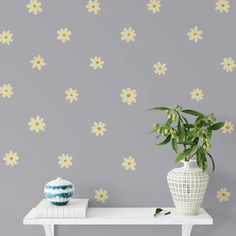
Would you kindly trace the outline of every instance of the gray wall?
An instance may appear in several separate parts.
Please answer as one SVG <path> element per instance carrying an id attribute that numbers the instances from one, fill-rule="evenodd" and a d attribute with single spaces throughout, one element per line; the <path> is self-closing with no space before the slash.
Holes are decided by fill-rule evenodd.
<path id="1" fill-rule="evenodd" d="M 215 0 L 195 0 L 162 1 L 161 11 L 155 15 L 148 11 L 146 6 L 147 0 L 100 0 L 101 10 L 97 15 L 89 14 L 85 7 L 86 1 L 41 0 L 43 12 L 35 16 L 27 12 L 26 5 L 28 1 L 0 0 L 0 31 L 9 30 L 13 33 L 14 41 L 9 45 L 0 45 L 0 86 L 5 83 L 10 83 L 14 89 L 14 95 L 9 99 L 0 97 L 0 155 L 2 160 L 0 164 L 0 225 L 1 235 L 44 235 L 40 226 L 23 226 L 22 220 L 26 213 L 42 199 L 44 184 L 57 176 L 61 176 L 73 182 L 76 189 L 75 197 L 90 197 L 90 206 L 173 206 L 166 182 L 166 173 L 175 166 L 174 162 L 175 154 L 168 148 L 154 148 L 154 137 L 148 134 L 152 123 L 163 116 L 146 111 L 149 107 L 159 105 L 173 106 L 176 102 L 187 108 L 198 109 L 204 112 L 215 112 L 220 120 L 229 120 L 236 124 L 235 102 L 236 70 L 231 73 L 224 72 L 220 63 L 224 57 L 231 57 L 236 60 L 235 34 L 236 6 L 232 0 L 229 13 L 220 13 L 215 10 Z M 193 230 L 193 235 L 232 235 L 236 229 L 232 219 L 236 219 L 235 189 L 235 133 L 224 134 L 220 130 L 214 137 L 212 152 L 216 160 L 216 173 L 210 173 L 210 182 L 203 206 L 214 216 L 214 225 L 198 227 Z M 131 235 L 180 235 L 180 227 L 59 227 L 57 235 Z M 38 114 L 45 119 L 46 127 L 44 132 L 36 133 L 29 131 L 28 120 Z M 137 90 L 137 102 L 130 106 L 121 102 L 120 90 L 129 87 Z M 120 31 L 126 26 L 132 26 L 137 34 L 135 41 L 128 44 L 120 39 Z M 91 133 L 92 122 L 101 120 L 106 123 L 107 131 L 103 137 L 97 137 Z M 72 32 L 71 40 L 63 45 L 56 38 L 56 30 L 67 26 Z M 17 165 L 13 167 L 6 166 L 2 158 L 10 150 L 16 151 L 20 158 Z M 62 153 L 69 153 L 73 158 L 73 164 L 69 169 L 59 168 L 57 157 Z M 197 43 L 188 40 L 187 31 L 196 25 L 203 31 L 203 39 Z M 40 71 L 33 69 L 29 61 L 39 53 L 45 58 L 47 65 Z M 89 59 L 96 55 L 102 57 L 105 62 L 103 70 L 93 71 L 89 66 Z M 123 158 L 131 154 L 137 163 L 136 171 L 125 171 L 121 164 Z M 160 77 L 153 73 L 153 64 L 158 60 L 167 64 L 168 70 L 166 75 Z M 107 189 L 110 198 L 103 204 L 94 200 L 94 191 L 100 188 Z M 77 89 L 79 93 L 78 101 L 71 104 L 65 100 L 65 90 L 71 87 Z M 220 203 L 216 196 L 216 191 L 225 186 L 231 193 L 230 201 Z M 190 99 L 190 92 L 197 87 L 201 88 L 205 98 L 199 102 Z"/>

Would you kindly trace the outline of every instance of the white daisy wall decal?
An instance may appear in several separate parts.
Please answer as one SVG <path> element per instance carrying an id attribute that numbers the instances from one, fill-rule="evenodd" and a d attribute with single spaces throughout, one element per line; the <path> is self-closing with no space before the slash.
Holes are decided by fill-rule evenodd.
<path id="1" fill-rule="evenodd" d="M 27 5 L 28 13 L 30 13 L 34 15 L 37 15 L 42 12 L 42 3 L 40 1 L 36 0 L 30 0 Z"/>
<path id="2" fill-rule="evenodd" d="M 198 102 L 204 99 L 203 98 L 204 95 L 201 89 L 199 88 L 195 88 L 195 90 L 194 88 L 192 92 L 191 90 L 190 96 L 191 94 L 191 99 L 194 100 Z"/>
<path id="3" fill-rule="evenodd" d="M 64 153 L 58 156 L 58 163 L 61 168 L 70 168 L 68 167 L 72 166 L 72 161 L 73 157 L 68 154 L 64 154 Z"/>
<path id="4" fill-rule="evenodd" d="M 3 159 L 5 162 L 6 166 L 13 167 L 18 164 L 19 157 L 17 153 L 18 152 L 10 151 L 6 153 L 5 154 L 5 155 Z"/>
<path id="5" fill-rule="evenodd" d="M 225 202 L 229 201 L 229 199 L 231 195 L 231 193 L 226 189 L 228 188 L 223 187 L 225 188 L 221 188 L 218 192 L 217 190 L 217 195 L 216 197 L 218 198 L 219 202 Z"/>
<path id="6" fill-rule="evenodd" d="M 228 13 L 230 8 L 230 2 L 227 0 L 217 0 L 219 1 L 215 2 L 215 10 L 220 12 L 221 13 Z"/>
<path id="7" fill-rule="evenodd" d="M 154 71 L 154 73 L 158 75 L 158 76 L 165 75 L 166 75 L 167 70 L 167 66 L 166 63 L 162 63 L 158 61 L 159 62 L 157 62 L 153 65 Z"/>
<path id="8" fill-rule="evenodd" d="M 136 169 L 136 165 L 137 165 L 134 158 L 131 156 L 127 156 L 129 157 L 125 157 L 123 160 L 122 164 L 121 164 L 124 168 L 126 170 L 130 170 L 135 171 Z"/>
<path id="9" fill-rule="evenodd" d="M 4 98 L 10 98 L 12 97 L 14 93 L 13 91 L 13 87 L 9 84 L 2 84 L 4 85 L 0 86 L 0 95 Z"/>
<path id="10" fill-rule="evenodd" d="M 122 89 L 120 94 L 121 100 L 122 102 L 128 104 L 126 105 L 131 105 L 135 103 L 136 103 L 137 94 L 136 89 L 132 89 L 128 87 L 127 89 Z"/>
<path id="11" fill-rule="evenodd" d="M 96 15 L 101 10 L 100 6 L 100 2 L 97 0 L 88 0 L 86 7 L 89 13 L 92 13 Z"/>
<path id="12" fill-rule="evenodd" d="M 190 29 L 190 30 L 187 34 L 189 38 L 190 41 L 194 41 L 196 43 L 201 40 L 203 39 L 203 32 L 196 26 Z"/>
<path id="13" fill-rule="evenodd" d="M 151 13 L 155 14 L 159 12 L 160 12 L 161 5 L 160 1 L 156 0 L 149 0 L 149 2 L 147 4 L 148 11 L 153 12 Z"/>
<path id="14" fill-rule="evenodd" d="M 121 40 L 128 42 L 126 43 L 134 42 L 135 40 L 136 34 L 135 29 L 134 29 L 131 27 L 125 27 L 121 33 Z"/>
<path id="15" fill-rule="evenodd" d="M 222 131 L 224 134 L 228 133 L 232 133 L 234 130 L 234 124 L 230 121 L 225 121 L 223 128 L 222 126 Z"/>
<path id="16" fill-rule="evenodd" d="M 29 123 L 28 121 L 28 125 L 31 132 L 32 131 L 38 133 L 45 130 L 45 127 L 46 125 L 44 121 L 44 118 L 42 118 L 38 115 L 35 117 L 31 117 Z"/>
<path id="17" fill-rule="evenodd" d="M 58 30 L 57 33 L 57 40 L 61 42 L 61 43 L 65 43 L 69 41 L 70 41 L 70 37 L 72 34 L 72 32 L 67 28 L 62 28 Z"/>
<path id="18" fill-rule="evenodd" d="M 97 122 L 95 121 L 92 126 L 91 129 L 92 134 L 95 134 L 97 136 L 103 136 L 107 130 L 106 128 L 106 124 L 104 122 L 100 121 Z"/>
<path id="19" fill-rule="evenodd" d="M 101 188 L 97 190 L 95 190 L 95 196 L 94 196 L 97 201 L 98 202 L 105 203 L 105 202 L 109 197 L 107 190 L 104 190 Z"/>
<path id="20" fill-rule="evenodd" d="M 235 70 L 236 65 L 234 59 L 233 59 L 230 57 L 225 57 L 221 63 L 221 64 L 223 68 L 223 70 L 225 70 L 227 72 L 233 72 L 234 68 Z"/>
<path id="21" fill-rule="evenodd" d="M 94 70 L 103 69 L 104 62 L 102 58 L 98 56 L 94 56 L 96 57 L 90 58 L 90 62 L 89 66 Z"/>
<path id="22" fill-rule="evenodd" d="M 13 42 L 13 33 L 12 33 L 8 30 L 6 31 L 2 31 L 0 34 L 0 43 L 4 45 L 4 44 L 9 45 Z"/>
<path id="23" fill-rule="evenodd" d="M 39 56 L 35 56 L 30 62 L 32 64 L 32 68 L 35 69 L 41 70 L 45 65 L 46 67 L 46 63 L 44 59 L 44 58 L 41 57 L 41 55 L 37 55 Z"/>
<path id="24" fill-rule="evenodd" d="M 78 100 L 78 93 L 76 89 L 69 88 L 69 89 L 65 91 L 66 96 L 65 99 L 70 103 L 72 103 Z"/>

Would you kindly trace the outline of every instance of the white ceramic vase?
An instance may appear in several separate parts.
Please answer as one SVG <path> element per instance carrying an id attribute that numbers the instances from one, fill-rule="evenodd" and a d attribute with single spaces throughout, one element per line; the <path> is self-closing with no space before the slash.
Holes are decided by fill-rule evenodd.
<path id="1" fill-rule="evenodd" d="M 46 198 L 52 205 L 61 206 L 65 205 L 69 202 L 72 197 L 74 193 L 74 187 L 72 183 L 59 177 L 58 178 L 49 182 L 45 185 L 44 192 Z"/>
<path id="2" fill-rule="evenodd" d="M 209 179 L 207 172 L 203 172 L 200 168 L 194 166 L 194 161 L 184 161 L 184 166 L 179 168 L 172 169 L 167 176 L 167 180 L 172 197 L 175 206 L 178 213 L 184 215 L 197 215 L 201 206 L 207 187 Z"/>

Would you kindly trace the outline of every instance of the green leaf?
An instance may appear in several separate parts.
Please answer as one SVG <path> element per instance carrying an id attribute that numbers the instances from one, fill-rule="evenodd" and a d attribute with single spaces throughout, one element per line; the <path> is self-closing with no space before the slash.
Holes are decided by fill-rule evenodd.
<path id="1" fill-rule="evenodd" d="M 215 168 L 215 164 L 214 160 L 212 156 L 208 151 L 207 154 L 210 158 L 212 163 L 212 172 L 214 172 Z"/>
<path id="2" fill-rule="evenodd" d="M 200 147 L 201 148 L 197 149 L 196 156 L 197 154 L 197 165 L 204 171 L 206 170 L 208 166 L 207 164 L 207 160 L 205 154 L 206 156 L 206 150 L 204 148 Z"/>
<path id="3" fill-rule="evenodd" d="M 171 110 L 169 108 L 165 107 L 155 107 L 148 110 L 163 110 L 161 111 Z"/>
<path id="4" fill-rule="evenodd" d="M 185 136 L 185 131 L 184 126 L 180 118 L 178 120 L 178 127 L 177 125 L 178 130 L 178 134 L 180 141 L 183 141 Z"/>
<path id="5" fill-rule="evenodd" d="M 199 138 L 197 136 L 195 139 L 194 137 L 193 143 L 198 144 L 199 140 Z"/>
<path id="6" fill-rule="evenodd" d="M 184 159 L 184 158 L 188 156 L 193 152 L 196 147 L 196 145 L 194 145 L 192 146 L 179 154 L 177 157 L 175 161 L 177 163 Z"/>
<path id="7" fill-rule="evenodd" d="M 176 138 L 172 138 L 172 147 L 175 152 L 178 153 L 178 147 Z"/>
<path id="8" fill-rule="evenodd" d="M 195 116 L 204 116 L 203 113 L 197 112 L 199 111 L 192 110 L 186 109 L 188 110 L 183 110 L 181 111 L 187 114 L 189 114 Z"/>
<path id="9" fill-rule="evenodd" d="M 199 137 L 199 134 L 195 133 L 197 132 L 192 131 L 188 131 L 187 134 L 187 136 L 192 138 Z"/>
<path id="10" fill-rule="evenodd" d="M 170 126 L 173 122 L 172 117 L 170 117 L 166 122 L 165 124 L 166 126 Z"/>
<path id="11" fill-rule="evenodd" d="M 195 123 L 196 125 L 202 122 L 203 121 L 205 117 L 203 116 L 198 116 L 195 121 Z"/>
<path id="12" fill-rule="evenodd" d="M 209 128 L 212 130 L 217 130 L 221 129 L 224 125 L 226 123 L 222 122 L 219 122 L 214 124 Z"/>
<path id="13" fill-rule="evenodd" d="M 158 144 L 155 145 L 160 146 L 161 146 L 166 144 L 169 143 L 170 139 L 171 141 L 171 134 L 169 134 L 164 141 Z"/>
<path id="14" fill-rule="evenodd" d="M 197 165 L 201 168 L 202 168 L 201 165 L 201 160 L 200 162 L 201 156 L 200 149 L 197 149 L 196 153 L 197 159 L 196 158 L 197 162 Z"/>
<path id="15" fill-rule="evenodd" d="M 194 125 L 192 124 L 184 124 L 184 125 L 187 129 L 194 128 Z"/>
<path id="16" fill-rule="evenodd" d="M 154 215 L 155 218 L 159 213 L 163 211 L 164 210 L 160 208 L 156 208 Z"/>
<path id="17" fill-rule="evenodd" d="M 195 143 L 191 141 L 180 141 L 176 144 L 187 145 L 195 145 Z"/>
<path id="18" fill-rule="evenodd" d="M 211 139 L 212 135 L 212 130 L 208 129 L 207 136 L 208 134 L 209 139 Z"/>

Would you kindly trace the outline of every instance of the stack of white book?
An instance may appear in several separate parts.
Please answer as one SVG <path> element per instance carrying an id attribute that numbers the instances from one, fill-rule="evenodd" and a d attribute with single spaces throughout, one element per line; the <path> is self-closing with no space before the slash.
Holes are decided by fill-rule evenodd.
<path id="1" fill-rule="evenodd" d="M 88 199 L 71 199 L 67 205 L 63 206 L 56 206 L 52 205 L 45 199 L 44 199 L 35 207 L 36 217 L 43 218 L 82 218 L 86 217 L 87 210 L 88 206 Z"/>

